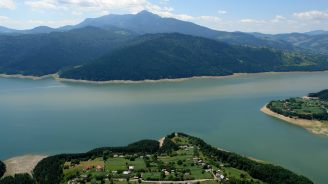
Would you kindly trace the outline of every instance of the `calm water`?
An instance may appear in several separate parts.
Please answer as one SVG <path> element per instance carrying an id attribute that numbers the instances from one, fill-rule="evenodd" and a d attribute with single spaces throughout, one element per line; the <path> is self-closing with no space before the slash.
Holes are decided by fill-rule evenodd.
<path id="1" fill-rule="evenodd" d="M 262 114 L 259 110 L 263 105 L 272 99 L 278 99 L 296 96 L 303 96 L 310 92 L 314 92 L 328 87 L 328 73 L 319 73 L 295 74 L 277 74 L 273 75 L 263 74 L 250 75 L 236 78 L 214 79 L 198 79 L 182 82 L 147 84 L 117 84 L 101 85 L 62 83 L 51 79 L 36 81 L 21 79 L 0 79 L 0 159 L 28 153 L 45 154 L 52 154 L 64 152 L 77 152 L 86 151 L 95 147 L 113 145 L 124 145 L 136 140 L 147 138 L 157 139 L 162 136 L 175 131 L 185 132 L 199 137 L 216 146 L 245 155 L 272 162 L 283 166 L 308 177 L 318 183 L 328 183 L 328 137 L 314 135 L 301 128 L 280 121 Z"/>

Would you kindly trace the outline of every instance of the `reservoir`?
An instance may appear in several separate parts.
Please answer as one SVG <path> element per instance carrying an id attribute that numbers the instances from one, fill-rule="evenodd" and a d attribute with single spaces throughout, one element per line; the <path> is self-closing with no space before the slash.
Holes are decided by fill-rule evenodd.
<path id="1" fill-rule="evenodd" d="M 27 154 L 54 154 L 68 152 L 84 152 L 97 147 L 125 145 L 140 139 L 156 139 L 173 132 L 184 132 L 201 138 L 212 145 L 247 156 L 277 164 L 308 177 L 316 183 L 328 184 L 328 136 L 314 135 L 300 127 L 292 125 L 266 115 L 260 112 L 260 108 L 271 100 L 281 99 L 298 96 L 304 96 L 311 92 L 315 92 L 328 88 L 328 72 L 317 72 L 315 73 L 294 73 L 254 74 L 214 79 L 193 79 L 177 82 L 142 83 L 134 84 L 88 84 L 61 82 L 50 79 L 36 80 L 8 78 L 0 78 L 0 159 Z"/>

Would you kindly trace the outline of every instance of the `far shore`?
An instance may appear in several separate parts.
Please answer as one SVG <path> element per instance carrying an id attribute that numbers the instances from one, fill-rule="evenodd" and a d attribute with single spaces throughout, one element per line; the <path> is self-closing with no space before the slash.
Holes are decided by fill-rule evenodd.
<path id="1" fill-rule="evenodd" d="M 0 78 L 15 78 L 26 79 L 37 80 L 41 80 L 47 78 L 52 77 L 52 75 L 36 76 L 30 76 L 19 74 L 14 74 L 10 75 L 6 74 L 0 74 Z"/>
<path id="2" fill-rule="evenodd" d="M 287 117 L 280 114 L 274 112 L 267 108 L 267 104 L 261 108 L 261 111 L 266 114 L 268 115 L 284 121 L 304 128 L 310 132 L 316 134 L 320 135 L 324 135 L 328 136 L 328 122 L 323 122 L 315 120 L 308 120 L 304 119 Z"/>
<path id="3" fill-rule="evenodd" d="M 65 82 L 79 83 L 96 84 L 130 84 L 151 83 L 172 82 L 181 82 L 190 80 L 195 79 L 217 79 L 234 78 L 243 76 L 260 75 L 269 75 L 290 74 L 288 73 L 297 74 L 318 73 L 328 73 L 327 69 L 326 71 L 301 71 L 279 72 L 271 72 L 249 73 L 235 73 L 231 75 L 221 76 L 198 76 L 183 78 L 170 79 L 166 79 L 150 80 L 151 79 L 137 81 L 133 80 L 118 80 L 100 81 L 84 80 L 74 79 L 62 78 L 56 73 L 57 74 L 52 74 L 41 76 L 30 76 L 18 74 L 9 75 L 7 74 L 0 74 L 0 78 L 18 78 L 23 79 L 40 80 L 48 78 L 51 78 L 58 81 Z"/>
<path id="4" fill-rule="evenodd" d="M 42 155 L 22 155 L 24 156 L 19 156 L 7 159 L 4 162 L 6 166 L 6 172 L 4 176 L 12 176 L 16 174 L 23 173 L 33 174 L 32 173 L 32 172 L 36 165 L 43 159 L 47 157 L 48 156 Z"/>

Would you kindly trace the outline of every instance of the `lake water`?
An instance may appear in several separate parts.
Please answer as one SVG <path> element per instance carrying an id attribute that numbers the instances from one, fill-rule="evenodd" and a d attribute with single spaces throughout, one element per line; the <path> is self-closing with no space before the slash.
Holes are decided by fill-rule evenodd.
<path id="1" fill-rule="evenodd" d="M 56 81 L 49 79 L 35 81 L 26 79 L 0 79 L 0 159 L 29 153 L 38 154 L 52 154 L 66 152 L 80 152 L 102 146 L 112 146 L 125 145 L 136 140 L 148 138 L 157 139 L 172 132 L 178 131 L 198 136 L 214 146 L 278 164 L 310 178 L 317 183 L 328 183 L 328 137 L 314 135 L 301 128 L 270 117 L 258 111 L 262 106 L 272 99 L 281 99 L 296 96 L 303 96 L 310 92 L 314 92 L 328 88 L 328 73 L 254 74 L 234 78 L 214 79 L 194 79 L 181 82 L 148 83 L 140 84 L 111 84 L 105 85 L 66 83 Z"/>

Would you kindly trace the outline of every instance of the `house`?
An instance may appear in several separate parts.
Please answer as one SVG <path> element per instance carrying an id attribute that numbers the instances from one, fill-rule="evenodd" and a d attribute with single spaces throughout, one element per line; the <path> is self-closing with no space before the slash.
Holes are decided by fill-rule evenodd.
<path id="1" fill-rule="evenodd" d="M 134 170 L 134 166 L 130 166 L 128 167 L 130 171 Z"/>
<path id="2" fill-rule="evenodd" d="M 131 173 L 131 171 L 123 171 L 123 175 L 127 175 Z"/>
<path id="3" fill-rule="evenodd" d="M 96 167 L 96 171 L 98 171 L 99 172 L 104 170 L 103 166 L 97 165 Z"/>
<path id="4" fill-rule="evenodd" d="M 164 171 L 165 175 L 166 176 L 170 175 L 170 172 L 166 171 Z"/>

